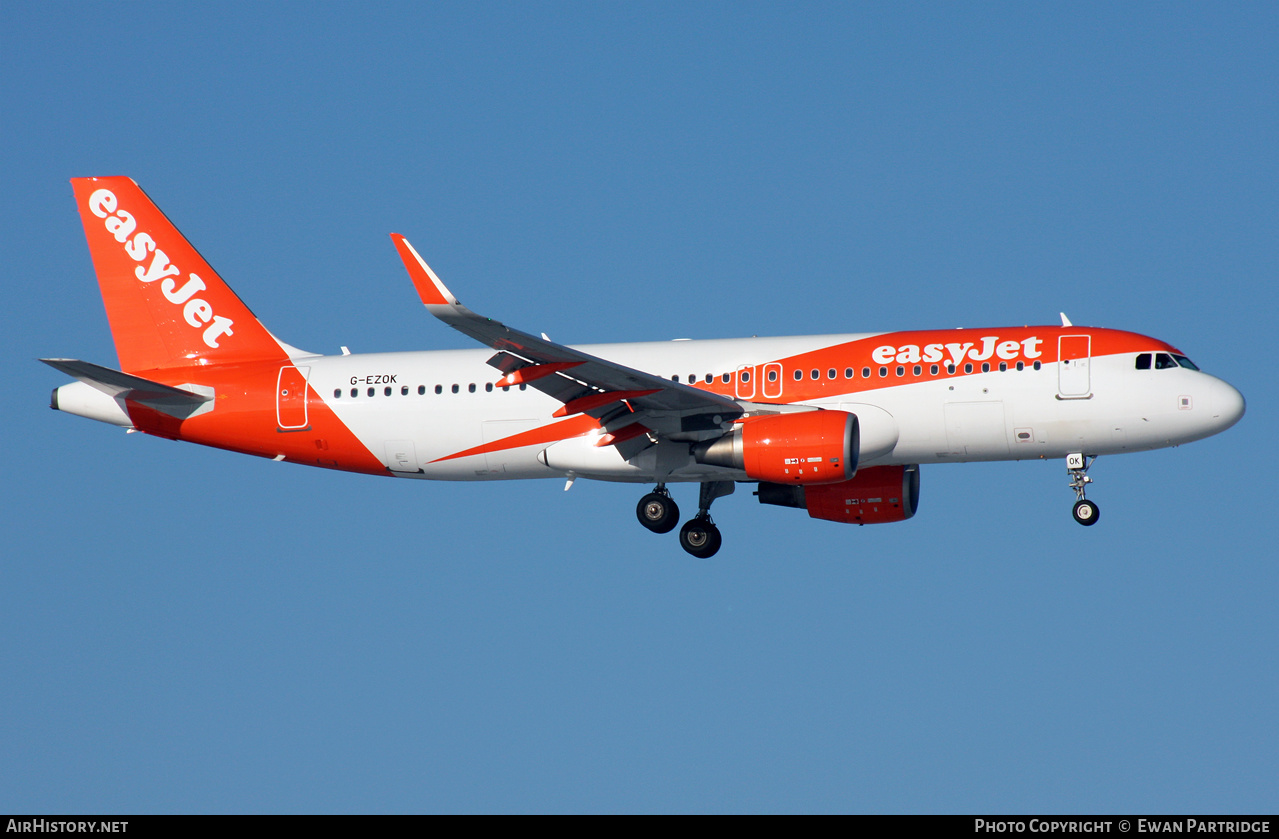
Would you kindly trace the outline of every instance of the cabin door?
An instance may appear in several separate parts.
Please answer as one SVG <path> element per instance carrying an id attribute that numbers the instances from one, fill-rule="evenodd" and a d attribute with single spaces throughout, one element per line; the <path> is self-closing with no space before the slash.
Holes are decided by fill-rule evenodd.
<path id="1" fill-rule="evenodd" d="M 1062 398 L 1085 398 L 1091 395 L 1090 386 L 1090 335 L 1065 335 L 1059 337 L 1058 363 L 1059 383 L 1058 395 Z"/>

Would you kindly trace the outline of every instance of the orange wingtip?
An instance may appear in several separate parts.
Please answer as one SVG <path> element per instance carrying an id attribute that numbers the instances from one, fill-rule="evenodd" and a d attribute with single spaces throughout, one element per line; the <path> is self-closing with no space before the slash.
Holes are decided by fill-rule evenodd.
<path id="1" fill-rule="evenodd" d="M 404 236 L 395 232 L 390 235 L 416 289 L 424 305 L 457 305 L 457 300 L 449 291 Z"/>

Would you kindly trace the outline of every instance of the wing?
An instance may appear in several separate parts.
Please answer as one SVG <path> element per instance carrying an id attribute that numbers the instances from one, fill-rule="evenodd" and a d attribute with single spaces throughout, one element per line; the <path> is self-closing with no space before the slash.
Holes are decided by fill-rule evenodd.
<path id="1" fill-rule="evenodd" d="M 483 317 L 462 306 L 403 236 L 390 234 L 424 305 L 433 315 L 459 331 L 497 351 L 487 362 L 504 374 L 496 383 L 499 387 L 526 383 L 565 404 L 553 416 L 566 416 L 580 413 L 595 416 L 605 427 L 607 441 L 619 446 L 638 437 L 641 432 L 629 427 L 639 423 L 648 431 L 667 436 L 716 430 L 745 411 L 731 398 L 685 385 L 516 330 L 490 318 Z"/>

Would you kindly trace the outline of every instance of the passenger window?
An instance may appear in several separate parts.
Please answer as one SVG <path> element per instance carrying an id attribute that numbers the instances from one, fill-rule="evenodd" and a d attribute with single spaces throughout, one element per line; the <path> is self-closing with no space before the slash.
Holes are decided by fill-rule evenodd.
<path id="1" fill-rule="evenodd" d="M 990 372 L 991 368 L 989 362 L 982 362 L 982 372 L 985 373 Z"/>
<path id="2" fill-rule="evenodd" d="M 922 367 L 919 365 L 915 365 L 913 368 L 913 375 L 917 376 L 921 375 L 922 371 Z"/>
<path id="3" fill-rule="evenodd" d="M 879 369 L 879 377 L 883 378 L 888 376 L 888 368 L 882 365 Z"/>
<path id="4" fill-rule="evenodd" d="M 453 384 L 451 387 L 451 392 L 454 394 L 458 394 L 460 391 L 460 386 L 457 384 Z"/>
<path id="5" fill-rule="evenodd" d="M 740 375 L 742 383 L 747 383 L 750 381 L 751 375 L 749 371 L 743 370 Z"/>
<path id="6" fill-rule="evenodd" d="M 1149 353 L 1138 354 L 1136 358 L 1135 369 L 1140 370 L 1151 370 L 1151 365 L 1152 355 Z"/>
<path id="7" fill-rule="evenodd" d="M 489 382 L 485 384 L 485 388 L 486 392 L 490 392 L 490 394 L 493 390 L 493 383 Z"/>
<path id="8" fill-rule="evenodd" d="M 973 373 L 973 364 L 970 362 L 965 364 L 965 373 Z"/>
<path id="9" fill-rule="evenodd" d="M 956 370 L 956 366 L 953 364 L 948 364 L 946 367 L 947 373 L 951 375 L 955 374 Z"/>
<path id="10" fill-rule="evenodd" d="M 334 394 L 334 398 L 340 398 L 342 394 L 342 392 L 340 388 L 339 389 L 335 389 Z"/>
<path id="11" fill-rule="evenodd" d="M 374 396 L 376 391 L 374 387 L 369 387 L 367 390 L 367 395 L 371 397 Z"/>
<path id="12" fill-rule="evenodd" d="M 871 378 L 871 368 L 865 366 L 862 370 L 862 378 Z"/>
<path id="13" fill-rule="evenodd" d="M 731 382 L 731 373 L 724 373 L 721 377 L 721 381 L 726 384 Z"/>
<path id="14" fill-rule="evenodd" d="M 1005 372 L 1008 368 L 1007 362 L 1000 362 L 999 368 L 1000 372 Z"/>
<path id="15" fill-rule="evenodd" d="M 844 379 L 850 379 L 854 378 L 854 371 L 852 367 L 848 368 L 845 368 L 844 373 Z"/>
<path id="16" fill-rule="evenodd" d="M 905 369 L 903 366 L 896 366 L 896 377 L 900 377 L 904 375 Z"/>
<path id="17" fill-rule="evenodd" d="M 468 392 L 471 393 L 475 393 L 476 391 L 476 386 L 473 382 L 468 385 Z"/>
<path id="18" fill-rule="evenodd" d="M 820 371 L 814 368 L 810 372 L 810 378 L 813 380 L 818 380 L 820 377 Z"/>
<path id="19" fill-rule="evenodd" d="M 802 381 L 803 375 L 802 370 L 796 369 L 793 374 L 794 380 L 798 381 Z"/>
<path id="20" fill-rule="evenodd" d="M 1016 364 L 1016 371 L 1024 371 L 1024 362 L 1018 361 Z"/>
<path id="21" fill-rule="evenodd" d="M 388 386 L 384 388 L 384 395 L 388 397 L 392 395 L 392 388 Z"/>
<path id="22" fill-rule="evenodd" d="M 671 376 L 671 380 L 677 383 L 681 380 L 678 374 Z"/>
<path id="23" fill-rule="evenodd" d="M 434 386 L 434 391 L 436 395 L 442 394 L 443 390 L 442 385 L 438 384 Z"/>
<path id="24" fill-rule="evenodd" d="M 930 366 L 930 374 L 936 376 L 939 372 L 939 367 L 936 363 Z"/>
<path id="25" fill-rule="evenodd" d="M 1037 371 L 1041 370 L 1042 364 L 1040 361 L 1036 360 L 1033 364 L 1033 369 Z"/>
<path id="26" fill-rule="evenodd" d="M 356 388 L 351 388 L 350 393 L 351 397 L 354 398 L 358 396 L 358 389 Z"/>
<path id="27" fill-rule="evenodd" d="M 714 378 L 713 374 L 705 374 L 705 384 L 712 384 Z"/>
<path id="28" fill-rule="evenodd" d="M 768 370 L 767 377 L 769 382 L 776 382 L 778 378 L 777 370 Z"/>
<path id="29" fill-rule="evenodd" d="M 419 385 L 417 391 L 419 395 L 425 395 L 426 391 L 425 385 Z"/>
<path id="30" fill-rule="evenodd" d="M 837 378 L 837 372 L 835 368 L 830 368 L 827 372 L 827 379 L 833 380 Z"/>

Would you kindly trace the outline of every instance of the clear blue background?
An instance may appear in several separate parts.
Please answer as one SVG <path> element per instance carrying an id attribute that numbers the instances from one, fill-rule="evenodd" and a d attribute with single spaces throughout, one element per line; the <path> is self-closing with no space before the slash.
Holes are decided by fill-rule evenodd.
<path id="1" fill-rule="evenodd" d="M 756 3 L 162 4 L 0 4 L 0 263 L 5 367 L 0 568 L 0 811 L 785 811 L 1215 812 L 1279 810 L 1275 325 L 1279 247 L 1279 14 L 1273 4 L 760 4 Z M 1246 394 L 1249 414 L 1226 434 L 1182 448 L 1100 460 L 1093 471 L 1100 524 L 1077 527 L 1061 462 L 925 467 L 920 515 L 907 523 L 856 529 L 757 504 L 746 490 L 715 504 L 726 547 L 713 561 L 695 561 L 633 520 L 640 488 L 578 481 L 454 485 L 384 480 L 300 468 L 136 435 L 47 410 L 48 391 L 66 381 L 37 356 L 116 360 L 67 178 L 123 174 L 135 178 L 278 336 L 319 352 L 468 347 L 422 310 L 386 234 L 404 232 L 471 308 L 567 343 L 1053 323 L 1064 309 L 1076 323 L 1130 329 L 1166 339 Z"/>

